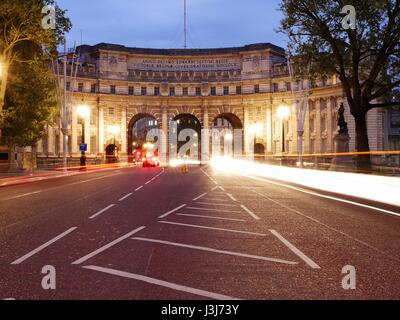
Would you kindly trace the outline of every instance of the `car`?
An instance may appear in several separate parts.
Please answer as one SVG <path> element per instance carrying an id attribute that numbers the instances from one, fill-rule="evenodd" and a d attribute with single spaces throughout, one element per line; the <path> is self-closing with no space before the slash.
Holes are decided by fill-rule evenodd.
<path id="1" fill-rule="evenodd" d="M 153 152 L 149 152 L 151 151 L 147 152 L 146 153 L 142 159 L 143 167 L 159 167 L 160 165 L 159 157 Z"/>

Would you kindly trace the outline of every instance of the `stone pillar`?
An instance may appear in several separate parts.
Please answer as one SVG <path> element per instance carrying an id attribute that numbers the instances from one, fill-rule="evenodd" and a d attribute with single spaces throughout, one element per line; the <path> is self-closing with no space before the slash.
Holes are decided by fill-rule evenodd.
<path id="1" fill-rule="evenodd" d="M 72 154 L 73 156 L 77 156 L 78 154 L 78 149 L 77 132 L 78 128 L 77 117 L 77 113 L 76 106 L 72 106 L 72 116 L 71 135 L 71 142 Z"/>
<path id="2" fill-rule="evenodd" d="M 315 149 L 315 153 L 321 153 L 321 140 L 322 135 L 321 128 L 321 100 L 320 98 L 316 100 L 316 111 L 315 126 L 316 130 Z"/>
<path id="3" fill-rule="evenodd" d="M 55 141 L 54 132 L 54 128 L 50 126 L 48 126 L 48 156 L 50 156 L 50 157 L 55 155 Z"/>
<path id="4" fill-rule="evenodd" d="M 99 155 L 103 155 L 105 153 L 104 146 L 104 106 L 100 105 L 99 104 L 98 111 L 99 109 L 98 122 L 98 153 Z"/>
<path id="5" fill-rule="evenodd" d="M 250 140 L 251 132 L 250 124 L 249 119 L 249 111 L 247 106 L 243 106 L 244 110 L 243 112 L 244 114 L 244 152 L 246 156 L 253 154 L 253 152 L 251 152 L 250 144 L 253 145 Z"/>
<path id="6" fill-rule="evenodd" d="M 87 144 L 87 154 L 90 154 L 90 150 L 91 150 L 90 146 L 91 142 L 91 122 L 90 120 L 91 112 L 89 112 L 87 117 L 84 119 L 85 123 L 85 144 Z"/>
<path id="7" fill-rule="evenodd" d="M 268 154 L 272 154 L 273 152 L 273 131 L 272 110 L 272 106 L 271 106 L 267 109 L 266 116 L 266 128 L 267 132 L 266 139 L 266 153 Z"/>
<path id="8" fill-rule="evenodd" d="M 126 156 L 128 151 L 127 146 L 127 133 L 128 135 L 127 128 L 127 114 L 126 107 L 122 107 L 121 127 L 121 144 L 122 144 L 121 148 L 121 152 L 123 156 Z"/>
<path id="9" fill-rule="evenodd" d="M 202 150 L 201 161 L 202 163 L 206 163 L 210 161 L 210 137 L 209 116 L 209 112 L 207 103 L 204 102 L 202 107 L 203 115 L 203 120 L 202 141 Z"/>
<path id="10" fill-rule="evenodd" d="M 334 97 L 329 97 L 327 103 L 327 135 L 328 133 L 327 138 L 328 143 L 327 146 L 327 152 L 330 153 L 334 151 L 333 140 L 333 130 L 332 132 L 333 124 L 333 119 L 332 115 L 334 110 L 335 104 L 334 106 L 335 101 Z"/>
<path id="11" fill-rule="evenodd" d="M 160 136 L 161 141 L 161 145 L 160 146 L 161 150 L 160 161 L 162 166 L 164 166 L 168 165 L 168 107 L 166 106 L 162 106 L 161 108 L 162 110 L 161 137 Z"/>

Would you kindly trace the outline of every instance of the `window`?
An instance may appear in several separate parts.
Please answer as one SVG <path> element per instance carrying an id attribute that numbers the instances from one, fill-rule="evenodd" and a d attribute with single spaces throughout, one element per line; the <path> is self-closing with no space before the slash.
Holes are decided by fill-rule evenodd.
<path id="1" fill-rule="evenodd" d="M 175 87 L 170 87 L 169 90 L 170 96 L 175 96 Z"/>
<path id="2" fill-rule="evenodd" d="M 156 96 L 160 96 L 160 87 L 155 87 L 154 90 L 154 95 Z"/>
<path id="3" fill-rule="evenodd" d="M 146 96 L 147 94 L 147 87 L 141 87 L 141 94 L 142 96 Z"/>
<path id="4" fill-rule="evenodd" d="M 310 123 L 309 121 L 310 129 L 310 133 L 314 133 L 315 131 L 315 123 L 314 118 L 310 118 Z"/>
<path id="5" fill-rule="evenodd" d="M 273 83 L 273 92 L 278 92 L 279 90 L 279 88 L 278 83 Z"/>
<path id="6" fill-rule="evenodd" d="M 133 86 L 129 86 L 128 89 L 128 94 L 132 96 L 134 95 L 134 87 Z"/>
<path id="7" fill-rule="evenodd" d="M 321 118 L 321 132 L 325 132 L 327 129 L 327 124 L 326 117 L 324 116 L 322 117 Z"/>
<path id="8" fill-rule="evenodd" d="M 70 82 L 66 82 L 66 89 L 69 90 L 70 90 L 71 86 L 70 87 Z"/>
<path id="9" fill-rule="evenodd" d="M 196 96 L 201 96 L 201 88 L 200 87 L 196 87 Z"/>
<path id="10" fill-rule="evenodd" d="M 111 85 L 110 88 L 110 93 L 112 94 L 116 94 L 116 86 L 115 85 Z"/>
<path id="11" fill-rule="evenodd" d="M 115 108 L 111 107 L 108 109 L 108 112 L 109 116 L 114 116 L 115 114 Z"/>
<path id="12" fill-rule="evenodd" d="M 96 84 L 92 84 L 91 87 L 91 93 L 96 93 L 97 91 L 97 85 Z"/>
<path id="13" fill-rule="evenodd" d="M 188 89 L 189 88 L 185 87 L 183 89 L 183 96 L 188 96 Z"/>
<path id="14" fill-rule="evenodd" d="M 223 91 L 224 95 L 229 95 L 229 87 L 228 86 L 224 86 Z"/>
<path id="15" fill-rule="evenodd" d="M 260 87 L 258 84 L 254 86 L 254 91 L 256 94 L 260 93 Z"/>
<path id="16" fill-rule="evenodd" d="M 211 95 L 214 96 L 216 95 L 216 87 L 211 87 Z"/>
<path id="17" fill-rule="evenodd" d="M 286 91 L 291 91 L 291 83 L 290 82 L 286 82 Z"/>
<path id="18" fill-rule="evenodd" d="M 79 92 L 83 92 L 84 87 L 83 83 L 78 83 L 78 90 Z"/>
<path id="19" fill-rule="evenodd" d="M 241 95 L 242 93 L 242 87 L 241 86 L 237 86 L 236 89 L 236 94 Z"/>

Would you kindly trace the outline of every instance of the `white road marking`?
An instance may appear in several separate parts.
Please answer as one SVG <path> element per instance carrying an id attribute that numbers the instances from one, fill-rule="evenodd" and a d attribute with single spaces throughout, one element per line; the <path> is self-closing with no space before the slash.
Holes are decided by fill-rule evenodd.
<path id="1" fill-rule="evenodd" d="M 253 192 L 288 210 L 303 217 L 312 221 L 330 230 L 358 243 L 369 248 L 386 256 L 399 262 L 400 262 L 400 259 L 399 259 L 391 254 L 381 250 L 376 247 L 369 244 L 346 233 L 328 225 L 324 223 L 297 210 L 283 204 L 275 200 L 268 197 L 263 194 L 253 190 L 250 190 Z"/>
<path id="2" fill-rule="evenodd" d="M 295 254 L 300 258 L 313 269 L 321 269 L 315 262 L 308 257 L 302 252 L 292 244 L 276 231 L 274 230 L 270 230 L 270 232 L 274 235 L 284 244 Z"/>
<path id="3" fill-rule="evenodd" d="M 391 211 L 372 206 L 367 205 L 360 203 L 336 197 L 324 195 L 316 192 L 309 191 L 305 189 L 299 188 L 281 183 L 278 183 L 270 180 L 239 174 L 238 175 L 249 178 L 250 179 L 261 181 L 280 186 L 284 187 L 304 193 L 312 195 L 323 198 L 332 200 L 349 204 L 357 206 L 374 210 L 392 215 L 399 217 L 400 217 L 400 213 L 398 213 Z"/>
<path id="4" fill-rule="evenodd" d="M 216 202 L 231 203 L 231 201 L 227 200 L 228 199 L 216 198 L 207 198 L 207 201 Z"/>
<path id="5" fill-rule="evenodd" d="M 228 193 L 227 192 L 227 196 L 233 200 L 233 201 L 237 202 L 237 200 L 232 194 Z"/>
<path id="6" fill-rule="evenodd" d="M 170 215 L 171 214 L 178 211 L 179 210 L 187 206 L 185 205 L 187 204 L 184 204 L 180 206 L 160 216 L 159 219 L 163 219 Z"/>
<path id="7" fill-rule="evenodd" d="M 196 201 L 202 198 L 207 195 L 207 193 L 203 193 L 203 194 L 193 199 L 193 201 Z"/>
<path id="8" fill-rule="evenodd" d="M 42 192 L 41 190 L 39 191 L 37 191 L 29 193 L 24 194 L 9 198 L 4 199 L 3 201 L 5 201 L 17 199 L 28 196 L 37 194 Z"/>
<path id="9" fill-rule="evenodd" d="M 239 211 L 226 210 L 216 209 L 203 208 L 193 207 L 188 207 L 186 208 L 190 210 L 205 211 L 211 211 L 227 213 L 242 213 Z"/>
<path id="10" fill-rule="evenodd" d="M 150 181 L 152 180 L 148 181 L 144 184 L 146 185 L 150 184 L 152 181 Z"/>
<path id="11" fill-rule="evenodd" d="M 189 293 L 195 295 L 213 299 L 218 300 L 241 300 L 236 298 L 218 294 L 185 286 L 184 286 L 169 282 L 136 274 L 120 271 L 112 269 L 94 266 L 85 266 L 83 268 L 121 277 L 135 280 L 144 282 L 150 284 L 163 287 L 182 292 Z"/>
<path id="12" fill-rule="evenodd" d="M 264 234 L 258 233 L 244 231 L 229 229 L 219 228 L 203 226 L 198 225 L 186 224 L 172 222 L 166 221 L 159 221 L 159 223 L 174 225 L 178 226 L 191 227 L 196 228 L 213 230 L 230 232 L 235 233 L 247 234 L 249 235 L 262 236 L 264 237 L 268 235 Z"/>
<path id="13" fill-rule="evenodd" d="M 86 261 L 101 253 L 128 238 L 146 228 L 145 226 L 142 226 L 123 236 L 98 249 L 91 253 L 79 259 L 72 263 L 73 265 L 77 265 L 81 264 Z"/>
<path id="14" fill-rule="evenodd" d="M 120 199 L 118 200 L 121 202 L 125 200 L 134 194 L 132 193 L 130 193 Z"/>
<path id="15" fill-rule="evenodd" d="M 237 205 L 230 204 L 226 203 L 227 204 L 223 203 L 219 203 L 203 202 L 197 202 L 196 204 L 208 205 L 219 206 L 233 207 L 237 207 Z"/>
<path id="16" fill-rule="evenodd" d="M 110 209 L 116 205 L 114 204 L 112 204 L 107 207 L 101 210 L 95 214 L 90 217 L 89 218 L 89 219 L 93 219 L 97 217 Z"/>
<path id="17" fill-rule="evenodd" d="M 179 243 L 165 241 L 145 238 L 136 237 L 131 239 L 134 240 L 162 244 L 172 246 L 186 248 L 203 251 L 216 253 L 234 256 L 249 258 L 253 259 L 266 261 L 279 263 L 284 264 L 295 265 L 299 263 L 285 260 L 266 257 L 259 256 L 255 255 L 241 253 L 223 250 L 220 250 L 206 247 L 190 245 Z"/>
<path id="18" fill-rule="evenodd" d="M 241 219 L 227 218 L 223 217 L 209 216 L 200 215 L 186 214 L 175 214 L 178 216 L 194 217 L 203 218 L 213 219 L 222 220 L 233 221 L 242 222 L 246 222 L 246 220 Z"/>
<path id="19" fill-rule="evenodd" d="M 256 220 L 260 220 L 260 217 L 259 217 L 246 207 L 247 206 L 241 205 L 241 208 L 244 210 L 251 216 Z"/>
<path id="20" fill-rule="evenodd" d="M 57 236 L 44 244 L 33 250 L 32 251 L 13 262 L 10 264 L 14 265 L 17 265 L 23 262 L 49 246 L 62 238 L 66 236 L 77 229 L 77 227 L 74 227 L 70 229 Z"/>
<path id="21" fill-rule="evenodd" d="M 135 192 L 136 192 L 142 189 L 144 186 L 141 186 L 136 189 L 135 188 Z"/>

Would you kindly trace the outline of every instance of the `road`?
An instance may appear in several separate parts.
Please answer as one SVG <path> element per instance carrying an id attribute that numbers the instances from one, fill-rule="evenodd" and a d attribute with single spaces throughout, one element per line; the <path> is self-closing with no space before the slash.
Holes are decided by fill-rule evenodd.
<path id="1" fill-rule="evenodd" d="M 297 187 L 281 182 L 220 172 L 208 167 L 192 167 L 187 175 L 174 168 L 127 168 L 0 188 L 0 299 L 131 299 L 136 300 L 185 299 L 400 299 L 400 217 L 382 211 L 400 212 L 398 208 L 356 199 L 350 199 Z M 54 266 L 56 290 L 45 290 L 42 286 L 44 266 Z M 345 290 L 342 285 L 345 275 L 341 272 L 345 266 L 354 266 L 356 289 Z"/>

